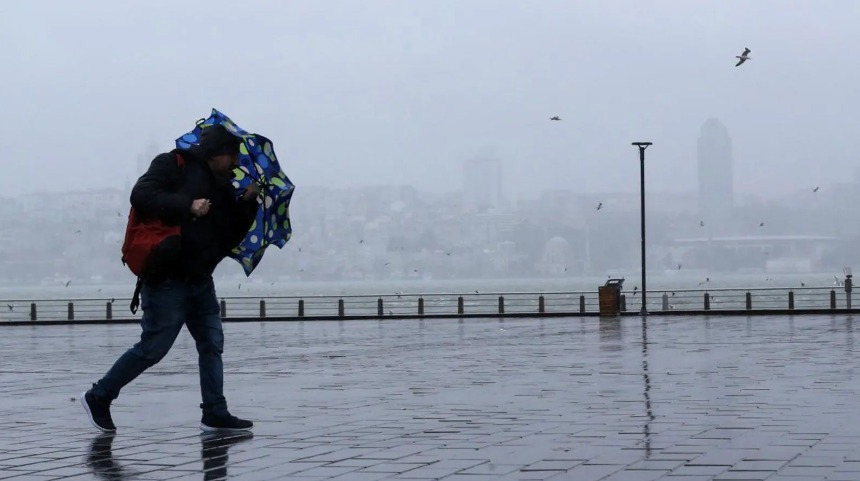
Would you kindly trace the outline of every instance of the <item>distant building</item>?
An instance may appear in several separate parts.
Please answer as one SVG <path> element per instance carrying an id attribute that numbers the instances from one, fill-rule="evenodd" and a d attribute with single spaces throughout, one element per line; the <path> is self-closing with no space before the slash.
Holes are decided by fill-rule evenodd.
<path id="1" fill-rule="evenodd" d="M 500 160 L 488 158 L 477 158 L 465 161 L 463 165 L 464 193 L 464 199 L 467 205 L 480 211 L 495 210 L 505 207 L 505 201 L 502 186 L 502 166 Z"/>
<path id="2" fill-rule="evenodd" d="M 719 229 L 725 228 L 732 216 L 734 207 L 732 143 L 726 128 L 720 121 L 714 118 L 710 118 L 702 125 L 698 141 L 697 157 L 698 163 L 698 180 L 699 214 L 706 225 Z"/>
<path id="3" fill-rule="evenodd" d="M 545 245 L 543 254 L 538 266 L 538 269 L 541 274 L 547 276 L 563 276 L 567 270 L 567 266 L 572 263 L 571 248 L 569 243 L 566 239 L 557 236 L 548 240 Z"/>

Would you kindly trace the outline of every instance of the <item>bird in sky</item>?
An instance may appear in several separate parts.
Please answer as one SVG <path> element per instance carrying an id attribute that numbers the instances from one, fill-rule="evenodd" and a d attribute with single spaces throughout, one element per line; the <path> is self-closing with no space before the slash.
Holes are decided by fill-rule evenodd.
<path id="1" fill-rule="evenodd" d="M 762 222 L 758 225 L 761 227 L 762 227 L 766 224 L 763 222 Z"/>
<path id="2" fill-rule="evenodd" d="M 746 60 L 750 59 L 749 54 L 752 51 L 748 48 L 745 48 L 744 52 L 739 56 L 736 56 L 739 60 L 735 66 L 739 66 L 745 62 Z"/>
<path id="3" fill-rule="evenodd" d="M 359 244 L 363 244 L 364 240 L 362 238 L 359 242 Z"/>
<path id="4" fill-rule="evenodd" d="M 680 270 L 682 266 L 679 262 L 677 265 L 677 269 Z"/>
<path id="5" fill-rule="evenodd" d="M 634 286 L 633 293 L 632 295 L 635 296 L 638 290 L 638 286 Z"/>
<path id="6" fill-rule="evenodd" d="M 7 306 L 10 312 L 11 311 L 15 308 L 14 304 L 7 304 Z"/>
<path id="7" fill-rule="evenodd" d="M 700 220 L 700 224 L 699 222 L 700 227 L 704 227 L 704 221 L 702 220 Z"/>
<path id="8" fill-rule="evenodd" d="M 599 203 L 595 209 L 599 211 L 602 207 L 602 202 L 599 202 Z"/>
<path id="9" fill-rule="evenodd" d="M 70 284 L 71 280 L 69 280 L 65 283 L 65 287 L 68 287 Z"/>
<path id="10" fill-rule="evenodd" d="M 819 186 L 817 186 L 812 189 L 812 190 L 814 193 L 818 191 L 819 190 Z"/>
<path id="11" fill-rule="evenodd" d="M 554 116 L 549 119 L 552 121 L 559 121 L 562 119 L 558 116 Z"/>

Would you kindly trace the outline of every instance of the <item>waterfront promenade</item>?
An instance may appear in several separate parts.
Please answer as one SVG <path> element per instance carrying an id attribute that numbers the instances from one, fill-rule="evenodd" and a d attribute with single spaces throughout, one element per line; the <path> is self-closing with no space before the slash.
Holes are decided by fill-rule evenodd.
<path id="1" fill-rule="evenodd" d="M 128 387 L 113 407 L 117 436 L 98 436 L 76 399 L 137 338 L 138 326 L 125 324 L 0 327 L 0 480 L 169 480 L 385 480 L 658 480 L 860 480 L 860 392 L 859 321 L 847 314 L 793 316 L 696 316 L 597 318 L 372 320 L 226 323 L 226 391 L 233 411 L 258 423 L 252 438 L 208 438 L 200 436 L 195 344 L 185 331 L 165 360 Z"/>

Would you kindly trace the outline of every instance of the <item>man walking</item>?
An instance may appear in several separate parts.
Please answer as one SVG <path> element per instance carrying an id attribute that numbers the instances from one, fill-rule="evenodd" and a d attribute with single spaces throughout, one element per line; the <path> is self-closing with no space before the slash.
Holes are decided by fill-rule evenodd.
<path id="1" fill-rule="evenodd" d="M 230 414 L 223 392 L 223 369 L 222 356 L 224 341 L 219 305 L 212 278 L 214 269 L 244 238 L 255 218 L 258 207 L 259 187 L 254 184 L 238 196 L 231 182 L 233 169 L 237 167 L 241 139 L 218 124 L 203 128 L 199 144 L 189 149 L 178 149 L 158 155 L 133 187 L 130 203 L 141 218 L 155 218 L 166 224 L 180 226 L 180 237 L 163 242 L 147 262 L 141 286 L 142 330 L 140 340 L 120 357 L 102 378 L 81 396 L 81 402 L 93 425 L 103 432 L 115 432 L 116 428 L 110 415 L 110 405 L 118 396 L 121 389 L 167 354 L 184 325 L 195 340 L 198 353 L 202 412 L 201 429 L 205 431 L 234 430 L 246 431 L 253 427 L 253 423 Z"/>

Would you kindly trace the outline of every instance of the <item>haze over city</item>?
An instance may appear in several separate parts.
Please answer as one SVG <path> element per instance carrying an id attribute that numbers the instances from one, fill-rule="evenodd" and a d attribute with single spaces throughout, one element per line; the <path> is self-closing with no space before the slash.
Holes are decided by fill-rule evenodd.
<path id="1" fill-rule="evenodd" d="M 0 192 L 10 197 L 29 192 L 118 187 L 140 175 L 136 158 L 152 145 L 163 151 L 215 106 L 249 130 L 270 136 L 287 173 L 298 187 L 295 202 L 301 202 L 301 187 L 407 184 L 434 192 L 449 191 L 465 160 L 487 154 L 504 161 L 506 190 L 511 196 L 566 187 L 581 192 L 637 192 L 638 171 L 631 141 L 650 140 L 648 186 L 652 191 L 695 192 L 697 129 L 710 116 L 726 124 L 734 144 L 735 186 L 739 192 L 774 196 L 852 176 L 860 160 L 852 140 L 858 128 L 858 5 L 834 1 L 687 2 L 588 1 L 270 2 L 193 1 L 128 4 L 94 0 L 82 2 L 16 2 L 5 6 L 0 23 L 1 60 L 6 74 L 0 78 L 0 101 L 2 105 L 0 162 L 14 174 L 0 178 Z M 752 60 L 734 69 L 735 57 L 748 46 Z"/>
<path id="2" fill-rule="evenodd" d="M 765 1 L 744 3 L 599 1 L 265 2 L 188 1 L 126 4 L 94 1 L 9 4 L 0 20 L 1 60 L 8 74 L 0 78 L 0 100 L 6 113 L 0 120 L 0 161 L 10 175 L 0 177 L 6 272 L 33 271 L 34 279 L 90 277 L 123 270 L 115 255 L 125 222 L 128 189 L 153 158 L 216 106 L 247 130 L 271 137 L 283 168 L 297 186 L 292 205 L 295 236 L 283 253 L 269 254 L 260 269 L 294 278 L 378 278 L 420 276 L 569 276 L 637 267 L 638 154 L 631 141 L 651 140 L 646 163 L 654 268 L 670 270 L 679 263 L 705 272 L 717 266 L 676 241 L 704 236 L 822 236 L 814 247 L 798 237 L 776 246 L 760 245 L 719 267 L 767 272 L 775 257 L 812 262 L 787 270 L 828 270 L 851 260 L 849 245 L 857 235 L 857 174 L 860 163 L 853 141 L 858 128 L 858 6 L 848 2 Z M 550 240 L 564 240 L 564 259 L 547 254 Z M 736 56 L 749 47 L 751 60 L 736 68 Z M 318 255 L 318 263 L 301 260 L 297 248 Z M 60 269 L 53 255 L 79 260 Z M 31 241 L 46 231 L 53 229 L 51 241 Z"/>

